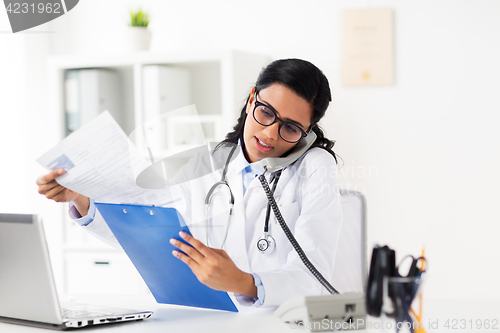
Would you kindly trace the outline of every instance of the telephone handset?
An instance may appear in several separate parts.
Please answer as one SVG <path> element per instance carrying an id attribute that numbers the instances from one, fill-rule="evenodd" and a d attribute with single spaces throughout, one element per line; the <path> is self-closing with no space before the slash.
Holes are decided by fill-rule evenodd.
<path id="1" fill-rule="evenodd" d="M 268 158 L 261 160 L 262 167 L 268 172 L 272 173 L 276 171 L 280 170 L 286 167 L 298 159 L 312 146 L 318 136 L 311 130 L 306 137 L 302 138 L 286 157 L 272 158 Z"/>

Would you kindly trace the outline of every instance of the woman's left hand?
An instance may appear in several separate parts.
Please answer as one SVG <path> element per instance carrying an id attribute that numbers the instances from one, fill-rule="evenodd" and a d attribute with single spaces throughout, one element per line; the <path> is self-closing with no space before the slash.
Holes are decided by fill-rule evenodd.
<path id="1" fill-rule="evenodd" d="M 257 289 L 252 275 L 241 270 L 237 267 L 224 250 L 211 248 L 206 246 L 198 240 L 186 233 L 180 232 L 179 234 L 181 238 L 191 245 L 191 246 L 172 238 L 169 242 L 178 248 L 186 254 L 173 250 L 173 255 L 181 260 L 189 266 L 200 282 L 215 290 L 228 291 L 251 297 L 257 297 Z"/>

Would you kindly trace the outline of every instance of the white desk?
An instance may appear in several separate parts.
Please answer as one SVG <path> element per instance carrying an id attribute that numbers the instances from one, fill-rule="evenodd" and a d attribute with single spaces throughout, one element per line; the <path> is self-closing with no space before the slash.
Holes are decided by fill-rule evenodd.
<path id="1" fill-rule="evenodd" d="M 141 310 L 150 310 L 154 312 L 151 318 L 141 321 L 113 324 L 97 325 L 91 328 L 84 328 L 81 332 L 98 330 L 108 332 L 132 333 L 171 332 L 181 332 L 185 333 L 196 332 L 215 332 L 219 333 L 224 332 L 252 332 L 297 332 L 297 329 L 292 329 L 289 325 L 282 322 L 277 318 L 273 316 L 274 309 L 256 309 L 250 308 L 238 313 L 226 312 L 161 304 L 157 304 L 152 296 L 142 295 L 75 295 L 76 302 L 89 303 Z M 4 323 L 0 323 L 0 333 L 19 333 L 52 332 L 49 330 Z M 77 328 L 74 332 L 80 332 Z"/>
<path id="2" fill-rule="evenodd" d="M 305 332 L 307 331 L 282 322 L 273 315 L 275 309 L 256 309 L 250 308 L 238 313 L 234 313 L 160 304 L 157 304 L 152 296 L 142 295 L 77 295 L 75 301 L 142 310 L 150 310 L 154 312 L 153 316 L 147 320 L 127 323 L 99 325 L 82 329 L 82 333 L 96 330 L 109 332 L 132 333 L 152 333 L 181 332 L 185 333 L 214 332 L 220 333 L 227 332 L 249 333 L 282 332 Z M 456 300 L 427 300 L 424 304 L 424 327 L 428 333 L 454 333 L 471 332 L 496 333 L 500 332 L 500 301 Z M 10 324 L 0 323 L 0 333 L 19 333 L 52 332 L 49 330 Z M 369 317 L 368 323 L 372 325 L 370 330 L 359 330 L 350 332 L 356 333 L 395 332 L 395 330 L 389 330 L 377 329 L 381 320 Z M 465 321 L 467 326 L 464 330 L 460 328 L 461 321 Z M 488 319 L 490 323 L 490 328 L 484 328 L 484 322 Z M 491 327 L 493 320 L 499 321 L 495 328 Z M 476 325 L 480 320 L 483 325 L 479 330 Z M 453 329 L 453 320 L 458 321 Z M 407 333 L 404 328 L 400 333 Z M 445 327 L 447 319 L 449 326 Z M 469 320 L 472 324 L 472 330 L 469 323 Z M 80 332 L 78 328 L 75 332 Z"/>

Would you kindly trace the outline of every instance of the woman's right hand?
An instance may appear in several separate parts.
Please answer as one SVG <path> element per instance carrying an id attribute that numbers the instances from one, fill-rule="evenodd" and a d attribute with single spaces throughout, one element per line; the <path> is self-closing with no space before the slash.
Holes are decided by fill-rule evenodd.
<path id="1" fill-rule="evenodd" d="M 42 194 L 47 198 L 53 200 L 57 202 L 73 202 L 80 215 L 83 216 L 87 215 L 89 207 L 89 198 L 60 185 L 55 179 L 65 173 L 65 169 L 56 169 L 44 175 L 41 175 L 37 178 L 36 183 L 38 186 L 38 193 Z"/>

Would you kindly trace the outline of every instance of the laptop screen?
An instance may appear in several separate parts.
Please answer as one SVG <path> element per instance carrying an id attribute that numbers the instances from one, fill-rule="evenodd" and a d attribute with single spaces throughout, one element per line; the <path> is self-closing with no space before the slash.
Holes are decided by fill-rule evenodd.
<path id="1" fill-rule="evenodd" d="M 49 258 L 48 252 L 41 220 L 37 215 L 25 214 L 0 214 L 0 296 L 0 316 L 5 317 L 56 324 L 61 324 L 62 320 Z"/>

